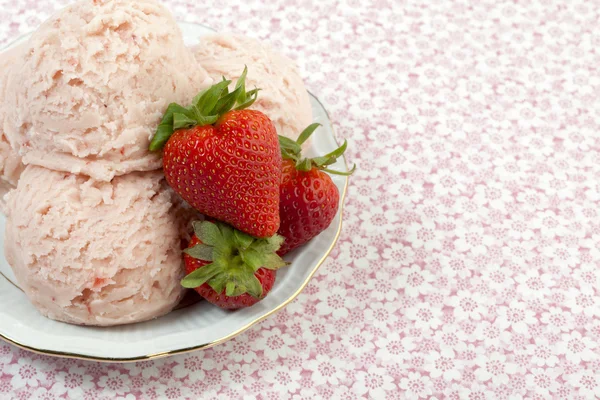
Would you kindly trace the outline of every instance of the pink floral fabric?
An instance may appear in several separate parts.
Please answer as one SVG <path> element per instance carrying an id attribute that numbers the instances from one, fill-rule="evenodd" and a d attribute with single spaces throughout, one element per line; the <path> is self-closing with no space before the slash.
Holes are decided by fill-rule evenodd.
<path id="1" fill-rule="evenodd" d="M 600 397 L 600 56 L 599 1 L 567 0 L 437 0 L 272 0 L 174 0 L 166 2 L 179 18 L 268 40 L 299 62 L 309 87 L 330 110 L 339 139 L 349 139 L 348 160 L 360 166 L 352 179 L 344 212 L 344 230 L 339 244 L 305 291 L 288 308 L 233 340 L 212 349 L 155 361 L 121 365 L 48 358 L 0 344 L 0 399 L 8 399 L 330 399 L 591 399 Z M 67 1 L 0 0 L 0 46 L 31 30 Z"/>

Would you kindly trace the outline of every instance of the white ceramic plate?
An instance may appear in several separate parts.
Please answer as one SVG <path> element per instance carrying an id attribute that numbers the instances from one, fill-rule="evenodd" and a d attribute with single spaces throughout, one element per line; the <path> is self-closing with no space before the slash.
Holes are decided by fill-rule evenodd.
<path id="1" fill-rule="evenodd" d="M 340 210 L 329 228 L 308 244 L 286 256 L 291 265 L 279 271 L 274 288 L 264 300 L 252 307 L 234 312 L 224 311 L 205 302 L 201 302 L 175 311 L 159 319 L 136 324 L 109 328 L 81 327 L 53 321 L 40 315 L 19 288 L 10 267 L 4 258 L 4 247 L 5 217 L 0 215 L 0 338 L 25 349 L 50 355 L 112 362 L 145 360 L 209 347 L 231 339 L 290 303 L 304 288 L 335 245 L 341 230 L 342 203 Z M 324 154 L 338 148 L 327 112 L 318 99 L 311 95 L 311 100 L 315 121 L 324 125 L 313 136 L 307 155 Z M 191 45 L 196 43 L 199 37 L 212 32 L 211 28 L 187 23 L 180 23 L 186 44 Z M 341 193 L 341 204 L 346 193 L 347 177 L 331 176 Z M 347 171 L 345 160 L 341 159 L 332 168 Z M 28 39 L 26 35 L 9 47 Z"/>

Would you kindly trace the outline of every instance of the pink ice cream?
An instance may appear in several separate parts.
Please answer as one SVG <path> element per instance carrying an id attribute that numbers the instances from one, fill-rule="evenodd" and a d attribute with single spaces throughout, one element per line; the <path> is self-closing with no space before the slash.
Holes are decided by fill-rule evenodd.
<path id="1" fill-rule="evenodd" d="M 23 169 L 23 165 L 20 156 L 11 147 L 4 134 L 4 117 L 10 110 L 4 110 L 5 104 L 4 100 L 6 96 L 6 83 L 11 67 L 24 49 L 24 45 L 21 45 L 1 53 L 0 54 L 0 205 L 3 203 L 2 198 L 7 191 L 16 186 L 20 175 Z"/>
<path id="2" fill-rule="evenodd" d="M 111 182 L 98 181 L 85 176 L 59 172 L 35 166 L 28 166 L 23 173 L 16 189 L 7 194 L 7 222 L 5 240 L 5 253 L 19 283 L 33 304 L 43 315 L 56 320 L 77 324 L 106 326 L 130 323 L 151 319 L 167 313 L 175 307 L 184 293 L 179 281 L 185 272 L 182 263 L 181 241 L 187 236 L 189 221 L 195 214 L 180 201 L 166 184 L 162 172 L 139 172 L 117 177 Z"/>
<path id="3" fill-rule="evenodd" d="M 248 68 L 247 88 L 251 89 L 255 87 L 262 89 L 259 93 L 257 102 L 252 107 L 265 113 L 274 123 L 279 134 L 296 139 L 302 130 L 312 123 L 312 110 L 308 94 L 302 79 L 294 62 L 271 48 L 251 38 L 240 36 L 219 34 L 200 38 L 200 43 L 193 48 L 194 53 L 198 62 L 209 74 L 214 80 L 219 81 L 224 76 L 228 79 L 237 80 L 243 71 L 245 64 Z"/>
<path id="4" fill-rule="evenodd" d="M 99 180 L 110 181 L 113 177 L 135 171 L 146 171 L 161 168 L 160 154 L 148 152 L 149 142 L 168 104 L 172 102 L 187 104 L 199 91 L 212 83 L 205 71 L 196 65 L 194 57 L 184 45 L 180 30 L 168 10 L 153 0 L 83 0 L 69 6 L 45 22 L 31 37 L 23 55 L 8 78 L 5 103 L 4 124 L 5 134 L 12 146 L 20 152 L 24 163 L 72 173 L 82 173 Z"/>

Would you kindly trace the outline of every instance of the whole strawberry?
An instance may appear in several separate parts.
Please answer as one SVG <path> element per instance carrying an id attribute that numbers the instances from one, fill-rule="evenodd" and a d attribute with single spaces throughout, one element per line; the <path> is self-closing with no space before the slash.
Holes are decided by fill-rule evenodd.
<path id="1" fill-rule="evenodd" d="M 174 103 L 170 105 L 150 145 L 150 150 L 155 151 L 164 147 L 163 158 L 164 171 L 168 184 L 194 208 L 206 215 L 225 222 L 253 236 L 261 238 L 273 236 L 279 228 L 279 186 L 281 179 L 281 156 L 276 130 L 270 119 L 261 112 L 247 109 L 256 100 L 258 89 L 246 92 L 245 87 L 246 68 L 231 94 L 227 89 L 231 81 L 225 80 L 213 86 L 197 96 L 188 109 Z"/>
<path id="2" fill-rule="evenodd" d="M 282 182 L 280 188 L 280 217 L 281 221 L 278 234 L 284 237 L 285 241 L 277 253 L 283 255 L 315 237 L 329 226 L 337 213 L 339 205 L 339 190 L 326 172 L 341 175 L 351 175 L 355 168 L 348 172 L 331 171 L 327 167 L 335 162 L 346 151 L 347 141 L 339 148 L 325 156 L 313 158 L 303 158 L 301 152 L 301 146 L 317 128 L 320 124 L 312 124 L 302 132 L 296 142 L 280 135 L 280 144 L 283 158 L 282 171 Z"/>
<path id="3" fill-rule="evenodd" d="M 222 308 L 231 310 L 251 306 L 265 297 L 272 288 L 275 282 L 276 270 L 286 264 L 276 253 L 284 239 L 277 235 L 267 239 L 256 239 L 223 223 L 205 221 L 193 223 L 195 234 L 184 252 L 184 259 L 186 270 L 188 274 L 182 281 L 182 285 L 187 288 L 193 288 L 206 300 Z"/>

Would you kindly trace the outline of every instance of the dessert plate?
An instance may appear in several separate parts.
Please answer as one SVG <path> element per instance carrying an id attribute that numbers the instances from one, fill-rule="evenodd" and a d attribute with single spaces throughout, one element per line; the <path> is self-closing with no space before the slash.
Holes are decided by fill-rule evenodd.
<path id="1" fill-rule="evenodd" d="M 341 232 L 342 214 L 342 205 L 346 192 L 348 181 L 347 177 L 333 175 L 333 179 L 341 194 L 339 211 L 329 228 L 306 245 L 290 253 L 285 257 L 292 265 L 279 270 L 274 288 L 266 298 L 252 307 L 232 312 L 222 310 L 203 301 L 178 309 L 163 317 L 151 321 L 129 325 L 104 328 L 76 326 L 50 320 L 39 314 L 19 288 L 15 278 L 4 256 L 5 217 L 0 215 L 0 338 L 24 349 L 49 355 L 112 362 L 122 362 L 152 359 L 211 347 L 233 338 L 284 307 L 297 297 L 332 250 Z M 307 154 L 311 156 L 328 153 L 338 147 L 327 111 L 317 98 L 310 94 L 315 121 L 324 125 L 313 135 Z M 187 23 L 180 23 L 186 44 L 193 46 L 201 36 L 214 32 L 209 27 Z M 344 171 L 348 169 L 343 158 L 330 168 Z M 27 35 L 14 42 L 9 48 L 27 39 Z"/>

